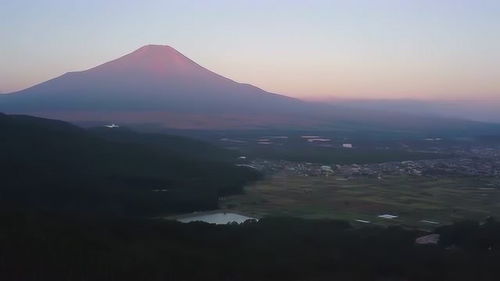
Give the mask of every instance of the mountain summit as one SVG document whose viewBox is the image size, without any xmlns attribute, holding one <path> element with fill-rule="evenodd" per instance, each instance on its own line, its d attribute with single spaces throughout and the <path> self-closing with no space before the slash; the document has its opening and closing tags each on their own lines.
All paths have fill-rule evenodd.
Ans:
<svg viewBox="0 0 500 281">
<path fill-rule="evenodd" d="M 146 45 L 131 53 L 117 59 L 93 68 L 92 71 L 100 71 L 106 73 L 115 73 L 146 74 L 152 76 L 163 77 L 174 76 L 178 77 L 195 75 L 209 72 L 209 71 L 188 58 L 170 46 L 164 45 Z"/>
</svg>

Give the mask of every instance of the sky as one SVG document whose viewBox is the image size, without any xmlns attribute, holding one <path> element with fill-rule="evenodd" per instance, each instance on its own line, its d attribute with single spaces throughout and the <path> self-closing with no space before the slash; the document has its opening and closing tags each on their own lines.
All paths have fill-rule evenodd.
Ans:
<svg viewBox="0 0 500 281">
<path fill-rule="evenodd" d="M 211 0 L 154 1 L 102 0 L 0 0 L 0 92 L 9 92 L 22 89 L 70 71 L 85 70 L 128 53 L 144 45 L 155 44 L 169 45 L 208 69 L 239 82 L 249 83 L 269 91 L 305 99 L 358 98 L 383 99 L 388 98 L 456 100 L 500 100 L 500 0 L 417 0 L 413 1 L 365 0 L 324 1 L 288 0 Z"/>
</svg>

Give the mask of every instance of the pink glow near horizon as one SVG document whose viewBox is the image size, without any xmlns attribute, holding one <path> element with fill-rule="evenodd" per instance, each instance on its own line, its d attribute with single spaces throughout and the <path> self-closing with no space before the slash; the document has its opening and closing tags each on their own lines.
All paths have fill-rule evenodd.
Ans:
<svg viewBox="0 0 500 281">
<path fill-rule="evenodd" d="M 58 76 L 66 72 L 84 70 L 117 58 L 147 44 L 168 44 L 199 64 L 219 74 L 239 82 L 252 84 L 268 91 L 305 99 L 320 100 L 340 98 L 459 100 L 494 100 L 500 98 L 500 52 L 500 37 L 496 34 L 500 28 L 500 2 L 491 0 L 395 1 L 295 1 L 291 0 L 257 1 L 168 1 L 150 0 L 146 6 L 143 1 L 121 0 L 120 12 L 116 13 L 116 3 L 96 0 L 75 1 L 49 0 L 42 3 L 34 1 L 7 1 L 0 11 L 0 92 L 9 92 L 22 89 Z"/>
</svg>

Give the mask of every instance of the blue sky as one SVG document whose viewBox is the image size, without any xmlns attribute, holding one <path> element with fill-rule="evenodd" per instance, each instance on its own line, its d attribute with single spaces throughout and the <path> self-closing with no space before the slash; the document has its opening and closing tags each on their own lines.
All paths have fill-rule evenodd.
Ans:
<svg viewBox="0 0 500 281">
<path fill-rule="evenodd" d="M 24 88 L 70 71 L 86 69 L 128 53 L 146 44 L 165 44 L 170 45 L 207 68 L 238 81 L 250 83 L 270 91 L 305 98 L 347 97 L 360 98 L 479 99 L 500 99 L 500 51 L 500 1 L 465 1 L 461 0 L 421 1 L 215 1 L 114 1 L 96 0 L 76 1 L 48 0 L 44 1 L 0 0 L 0 91 L 7 92 Z"/>
</svg>

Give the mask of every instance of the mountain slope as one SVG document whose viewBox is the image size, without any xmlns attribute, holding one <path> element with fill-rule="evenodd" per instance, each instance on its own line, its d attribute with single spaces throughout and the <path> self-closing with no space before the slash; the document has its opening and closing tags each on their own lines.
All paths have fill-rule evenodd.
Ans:
<svg viewBox="0 0 500 281">
<path fill-rule="evenodd" d="M 18 92 L 6 97 L 11 99 L 12 107 L 18 110 L 43 111 L 81 110 L 86 111 L 112 110 L 121 111 L 137 110 L 150 111 L 166 110 L 177 112 L 191 111 L 202 112 L 223 110 L 233 112 L 242 112 L 260 110 L 268 108 L 277 109 L 283 105 L 290 106 L 302 103 L 297 100 L 283 96 L 268 93 L 260 89 L 250 85 L 238 83 L 207 70 L 168 46 L 148 45 L 120 58 L 103 64 L 85 71 L 67 73 L 59 77 Z"/>
</svg>

